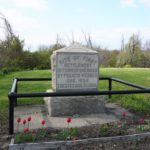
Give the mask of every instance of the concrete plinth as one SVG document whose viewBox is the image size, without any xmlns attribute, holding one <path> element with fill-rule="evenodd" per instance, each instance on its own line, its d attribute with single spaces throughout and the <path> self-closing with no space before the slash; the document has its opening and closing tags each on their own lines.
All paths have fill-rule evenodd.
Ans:
<svg viewBox="0 0 150 150">
<path fill-rule="evenodd" d="M 28 116 L 31 116 L 30 129 L 30 130 L 35 129 L 42 128 L 41 121 L 44 119 L 46 122 L 45 127 L 57 129 L 57 128 L 61 129 L 67 127 L 67 125 L 66 118 L 69 116 L 65 116 L 53 117 L 49 115 L 44 105 L 25 105 L 21 106 L 18 106 L 13 109 L 15 109 L 14 114 L 14 126 L 15 132 L 22 132 L 24 128 L 24 125 L 22 124 L 21 123 L 18 130 L 18 125 L 17 121 L 16 121 L 18 117 L 21 117 L 22 120 L 28 118 Z M 106 102 L 106 109 L 107 109 L 106 113 L 93 114 L 89 115 L 77 115 L 72 117 L 72 121 L 70 125 L 70 127 L 78 127 L 89 126 L 93 124 L 101 124 L 108 123 L 116 121 L 119 121 L 121 116 L 121 112 L 126 112 L 126 117 L 132 119 L 130 118 L 135 118 L 135 116 L 123 108 L 117 105 L 109 103 L 108 105 Z M 27 123 L 26 126 L 27 128 Z"/>
<path fill-rule="evenodd" d="M 44 98 L 45 103 L 48 110 L 50 116 L 67 116 L 82 115 L 95 114 L 104 113 L 106 112 L 105 105 L 105 96 L 71 96 L 69 97 L 48 97 Z M 50 90 L 46 91 L 49 92 L 50 92 Z"/>
</svg>

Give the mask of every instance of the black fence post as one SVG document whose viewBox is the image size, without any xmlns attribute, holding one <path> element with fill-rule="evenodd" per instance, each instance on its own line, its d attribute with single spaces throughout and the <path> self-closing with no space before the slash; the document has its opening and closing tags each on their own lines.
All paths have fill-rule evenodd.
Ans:
<svg viewBox="0 0 150 150">
<path fill-rule="evenodd" d="M 15 94 L 16 92 L 17 94 L 18 88 L 18 83 L 16 82 Z M 15 100 L 14 104 L 15 103 L 14 105 L 17 106 L 18 105 L 17 101 L 17 97 L 16 96 Z"/>
<path fill-rule="evenodd" d="M 113 90 L 112 89 L 112 80 L 113 79 L 109 78 L 109 91 Z M 109 98 L 111 98 L 111 94 L 109 94 Z"/>
<path fill-rule="evenodd" d="M 14 133 L 14 106 L 15 98 L 13 94 L 11 93 L 8 95 L 9 99 L 9 135 L 15 134 Z"/>
</svg>

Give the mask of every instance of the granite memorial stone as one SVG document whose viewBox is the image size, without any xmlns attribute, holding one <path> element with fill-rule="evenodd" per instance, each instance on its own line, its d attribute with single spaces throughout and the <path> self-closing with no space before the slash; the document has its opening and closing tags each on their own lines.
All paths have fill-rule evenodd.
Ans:
<svg viewBox="0 0 150 150">
<path fill-rule="evenodd" d="M 60 92 L 79 91 L 97 91 L 98 89 L 99 77 L 99 62 L 98 53 L 95 51 L 88 48 L 84 47 L 79 44 L 72 44 L 71 46 L 67 47 L 57 50 L 53 53 L 51 57 L 52 79 L 52 90 L 56 92 Z M 78 115 L 82 115 L 98 113 L 105 112 L 105 108 L 104 107 L 105 103 L 104 100 L 104 96 L 80 96 L 78 97 L 72 96 L 70 97 L 59 97 L 45 98 L 46 105 L 47 105 L 50 116 L 68 116 L 78 114 Z"/>
<path fill-rule="evenodd" d="M 81 91 L 81 90 L 85 91 L 90 90 L 90 91 L 99 89 L 98 88 L 99 69 L 98 57 L 98 53 L 95 51 L 81 46 L 76 44 L 69 47 L 58 50 L 54 52 L 51 59 L 52 65 L 52 87 L 54 91 Z"/>
</svg>

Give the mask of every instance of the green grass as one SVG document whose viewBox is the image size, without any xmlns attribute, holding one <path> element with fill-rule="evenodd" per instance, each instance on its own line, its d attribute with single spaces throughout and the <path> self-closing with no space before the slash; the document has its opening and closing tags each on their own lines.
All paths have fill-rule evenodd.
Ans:
<svg viewBox="0 0 150 150">
<path fill-rule="evenodd" d="M 121 69 L 117 68 L 101 68 L 100 71 L 100 76 L 111 76 L 115 77 L 135 83 L 150 87 L 150 69 L 134 68 L 125 68 Z M 50 77 L 52 73 L 48 70 L 34 70 L 32 71 L 23 71 L 11 73 L 7 75 L 1 75 L 0 73 L 0 110 L 6 110 L 8 107 L 8 98 L 7 96 L 9 91 L 10 91 L 14 76 L 15 77 Z M 116 102 L 123 106 L 124 107 L 136 112 L 142 113 L 146 113 L 150 114 L 150 94 L 139 94 L 135 95 L 114 95 L 110 101 L 112 102 Z M 51 82 L 49 81 L 34 81 L 32 82 L 20 82 L 19 85 L 18 91 L 21 92 L 43 92 L 51 88 Z M 43 103 L 43 102 L 42 98 L 28 98 L 24 99 L 19 99 L 18 102 L 20 104 L 39 104 Z M 113 85 L 113 89 L 133 89 L 123 85 L 114 82 Z M 99 84 L 99 89 L 101 90 L 108 89 L 108 82 L 104 81 L 100 81 Z"/>
<path fill-rule="evenodd" d="M 11 88 L 13 82 L 13 78 L 18 77 L 49 77 L 51 76 L 51 72 L 47 70 L 35 70 L 31 71 L 25 71 L 15 72 L 8 75 L 2 76 L 0 76 L 0 84 L 1 88 L 0 93 L 0 109 L 6 108 L 8 105 L 8 98 L 7 96 Z M 49 81 L 43 81 L 39 82 L 36 81 L 32 82 L 20 82 L 18 86 L 18 92 L 34 92 L 32 91 L 39 92 L 44 92 L 46 89 L 51 88 L 51 82 Z M 27 98 L 25 99 L 19 99 L 19 104 L 26 103 L 34 104 L 43 103 L 42 98 Z"/>
<path fill-rule="evenodd" d="M 150 69 L 148 68 L 111 68 L 112 69 L 109 68 L 105 69 L 100 69 L 100 74 L 103 76 L 111 76 L 115 77 L 132 82 L 134 83 L 143 85 L 147 87 L 150 87 Z M 114 95 L 113 94 L 112 99 L 108 100 L 111 102 L 115 102 L 126 108 L 139 114 L 150 114 L 150 94 L 133 94 L 131 95 Z M 118 89 L 118 90 L 125 89 L 134 89 L 134 88 L 124 85 L 123 85 L 119 83 L 113 82 L 112 87 L 113 85 L 113 90 Z M 106 82 L 104 86 L 104 84 L 99 84 L 101 90 L 102 89 L 106 89 Z"/>
</svg>

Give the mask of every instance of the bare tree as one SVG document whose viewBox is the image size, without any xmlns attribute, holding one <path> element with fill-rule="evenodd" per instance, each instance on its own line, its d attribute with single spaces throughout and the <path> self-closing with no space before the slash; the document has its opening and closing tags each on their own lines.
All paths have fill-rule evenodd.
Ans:
<svg viewBox="0 0 150 150">
<path fill-rule="evenodd" d="M 82 30 L 83 36 L 87 46 L 91 48 L 93 47 L 92 40 L 90 33 L 88 35 L 83 31 Z"/>
<path fill-rule="evenodd" d="M 72 31 L 72 42 L 70 43 L 75 43 L 74 37 L 74 33 Z"/>
<path fill-rule="evenodd" d="M 1 39 L 0 44 L 0 65 L 1 69 L 3 67 L 9 68 L 18 67 L 20 57 L 21 57 L 23 50 L 24 41 L 21 41 L 19 38 L 19 36 L 16 36 L 14 33 L 11 25 L 4 15 L 1 12 L 0 15 L 0 19 L 2 24 L 1 26 L 3 30 L 4 28 L 5 34 L 5 39 Z"/>
<path fill-rule="evenodd" d="M 3 22 L 4 24 L 5 25 L 0 27 L 4 28 L 6 34 L 6 38 L 12 39 L 14 35 L 12 28 L 12 27 L 9 22 L 4 15 L 0 12 L 0 18 Z"/>
<path fill-rule="evenodd" d="M 147 40 L 144 45 L 143 48 L 143 56 L 144 54 L 143 65 L 145 67 L 150 67 L 150 40 Z"/>
<path fill-rule="evenodd" d="M 124 35 L 122 35 L 121 40 L 121 51 L 124 51 L 125 47 L 124 39 Z"/>
</svg>

